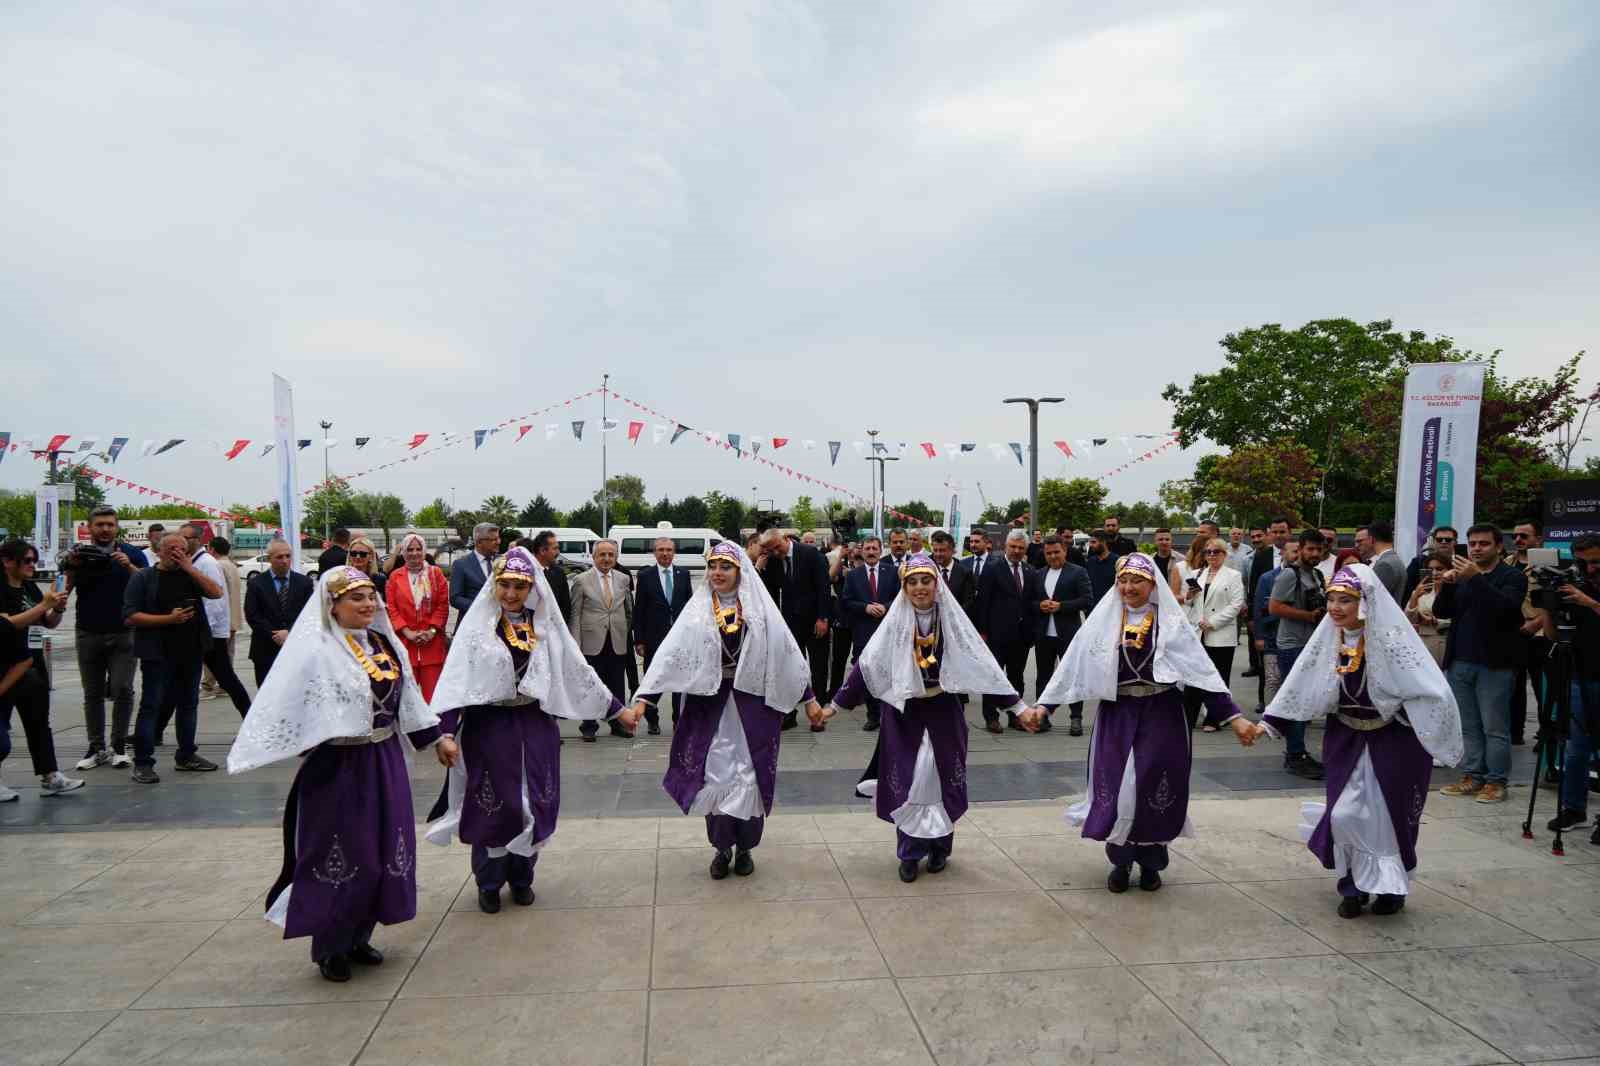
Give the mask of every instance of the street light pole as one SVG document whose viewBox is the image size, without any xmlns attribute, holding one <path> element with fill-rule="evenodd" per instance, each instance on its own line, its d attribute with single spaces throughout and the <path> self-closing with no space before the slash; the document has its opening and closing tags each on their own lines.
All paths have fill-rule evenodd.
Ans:
<svg viewBox="0 0 1600 1066">
<path fill-rule="evenodd" d="M 1065 402 L 1063 397 L 1049 397 L 1027 398 L 1018 397 L 1004 399 L 1005 404 L 1022 403 L 1028 405 L 1030 429 L 1030 462 L 1029 466 L 1030 502 L 1029 525 L 1030 532 L 1039 528 L 1038 519 L 1038 413 L 1040 404 Z"/>
<path fill-rule="evenodd" d="M 323 419 L 319 424 L 323 431 L 324 457 L 325 476 L 323 485 L 324 503 L 324 539 L 330 539 L 331 535 L 330 514 L 330 486 L 329 461 L 327 437 L 328 431 L 334 423 Z"/>
<path fill-rule="evenodd" d="M 608 479 L 607 424 L 606 416 L 609 374 L 605 372 L 603 376 L 602 393 L 602 414 L 601 435 L 602 449 L 602 484 L 600 496 L 600 504 L 601 528 L 599 532 L 601 537 L 608 537 L 608 508 L 609 494 L 607 486 Z"/>
</svg>

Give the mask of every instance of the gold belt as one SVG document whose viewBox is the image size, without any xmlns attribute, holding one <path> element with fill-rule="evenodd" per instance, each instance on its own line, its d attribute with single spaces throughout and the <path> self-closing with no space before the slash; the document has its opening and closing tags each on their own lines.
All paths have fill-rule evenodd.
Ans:
<svg viewBox="0 0 1600 1066">
<path fill-rule="evenodd" d="M 1341 712 L 1336 712 L 1337 719 L 1347 727 L 1359 731 L 1372 731 L 1388 726 L 1390 722 L 1381 718 L 1360 718 Z"/>
<path fill-rule="evenodd" d="M 330 738 L 326 743 L 337 746 L 355 746 L 379 743 L 394 735 L 395 729 L 391 726 L 384 726 L 362 736 Z"/>
<path fill-rule="evenodd" d="M 1147 683 L 1140 683 L 1119 685 L 1117 691 L 1118 697 L 1146 697 L 1169 691 L 1175 686 L 1169 684 Z"/>
<path fill-rule="evenodd" d="M 501 707 L 519 707 L 531 705 L 537 702 L 535 698 L 519 695 L 500 700 L 492 701 L 491 705 Z"/>
</svg>

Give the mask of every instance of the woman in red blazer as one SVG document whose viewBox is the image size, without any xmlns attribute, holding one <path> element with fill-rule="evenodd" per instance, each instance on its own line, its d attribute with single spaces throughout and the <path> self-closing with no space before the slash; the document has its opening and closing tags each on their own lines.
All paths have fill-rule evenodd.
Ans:
<svg viewBox="0 0 1600 1066">
<path fill-rule="evenodd" d="M 446 659 L 448 644 L 444 631 L 449 611 L 448 581 L 440 568 L 427 562 L 424 542 L 418 534 L 410 533 L 401 541 L 400 552 L 403 564 L 392 573 L 388 582 L 386 602 L 391 623 L 407 649 L 413 671 L 424 698 L 430 700 Z"/>
</svg>

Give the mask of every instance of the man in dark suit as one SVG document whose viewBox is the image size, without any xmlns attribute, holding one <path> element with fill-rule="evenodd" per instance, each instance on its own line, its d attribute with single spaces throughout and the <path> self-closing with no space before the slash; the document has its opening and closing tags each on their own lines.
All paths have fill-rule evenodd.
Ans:
<svg viewBox="0 0 1600 1066">
<path fill-rule="evenodd" d="M 970 569 L 954 559 L 955 541 L 951 534 L 941 530 L 933 533 L 930 539 L 930 554 L 954 597 L 970 613 L 970 602 L 974 594 L 974 580 Z"/>
<path fill-rule="evenodd" d="M 1044 539 L 1045 568 L 1035 571 L 1033 591 L 1028 598 L 1039 602 L 1034 632 L 1034 649 L 1036 669 L 1036 703 L 1052 675 L 1058 659 L 1062 656 L 1081 625 L 1083 612 L 1091 609 L 1095 601 L 1087 570 L 1068 561 L 1066 548 L 1059 537 L 1052 535 Z M 1070 704 L 1070 736 L 1082 736 L 1082 702 Z M 1041 732 L 1050 726 L 1048 717 L 1041 726 Z"/>
<path fill-rule="evenodd" d="M 292 551 L 287 541 L 275 540 L 267 548 L 269 570 L 255 575 L 247 583 L 244 601 L 244 617 L 251 630 L 249 657 L 253 664 L 256 685 L 259 690 L 301 610 L 314 594 L 314 586 L 307 576 L 291 569 Z"/>
<path fill-rule="evenodd" d="M 457 627 L 465 616 L 482 587 L 491 577 L 494 558 L 499 552 L 500 540 L 499 529 L 491 523 L 478 523 L 473 530 L 474 551 L 469 555 L 456 558 L 450 567 L 450 604 L 458 611 Z"/>
<path fill-rule="evenodd" d="M 571 597 L 568 579 L 559 562 L 559 544 L 553 531 L 545 530 L 536 535 L 530 543 L 530 548 L 536 560 L 543 569 L 563 621 L 571 623 Z"/>
<path fill-rule="evenodd" d="M 826 663 L 816 661 L 811 652 L 813 640 L 827 635 L 830 592 L 827 563 L 817 548 L 795 541 L 776 528 L 764 531 L 758 544 L 759 556 L 756 562 L 764 583 L 777 602 L 795 640 L 811 667 L 814 694 L 826 680 Z M 781 729 L 792 729 L 797 723 L 797 709 L 789 708 Z M 812 724 L 812 732 L 822 732 L 826 726 Z"/>
<path fill-rule="evenodd" d="M 843 613 L 850 627 L 854 654 L 858 657 L 878 627 L 899 590 L 898 573 L 890 561 L 882 557 L 882 544 L 879 538 L 871 535 L 862 541 L 863 566 L 849 571 L 846 577 L 842 602 Z M 867 711 L 864 731 L 876 731 L 879 726 L 879 703 L 869 695 L 866 702 Z"/>
<path fill-rule="evenodd" d="M 318 556 L 318 572 L 319 576 L 338 566 L 346 565 L 348 555 L 348 547 L 352 533 L 346 528 L 340 527 L 333 530 L 331 537 L 332 544 Z"/>
<path fill-rule="evenodd" d="M 987 534 L 980 530 L 971 534 L 970 541 L 974 553 L 961 560 L 959 564 L 965 569 L 970 580 L 970 590 L 963 604 L 967 611 L 970 619 L 976 624 L 979 607 L 978 599 L 981 593 L 982 585 L 981 581 L 983 570 L 993 562 L 998 562 L 997 558 L 991 551 L 991 545 Z"/>
<path fill-rule="evenodd" d="M 1029 535 L 1018 528 L 1010 532 L 1005 541 L 1005 560 L 992 559 L 988 561 L 979 580 L 976 626 L 1016 691 L 1021 694 L 1028 653 L 1032 645 L 1037 602 L 1031 600 L 1033 570 L 1025 561 Z M 997 734 L 1003 732 L 998 720 L 1002 697 L 984 694 L 983 709 L 986 730 Z M 1021 729 L 1014 715 L 1008 715 L 1010 726 Z"/>
<path fill-rule="evenodd" d="M 674 565 L 675 543 L 671 537 L 662 536 L 655 541 L 654 550 L 656 565 L 642 568 L 635 575 L 636 588 L 633 621 L 635 651 L 643 657 L 644 671 L 647 676 L 654 654 L 666 638 L 673 624 L 692 597 L 691 574 L 686 568 Z M 652 706 L 645 713 L 648 735 L 660 735 L 658 710 Z M 672 696 L 672 720 L 675 727 L 678 722 L 681 696 L 675 692 Z"/>
</svg>

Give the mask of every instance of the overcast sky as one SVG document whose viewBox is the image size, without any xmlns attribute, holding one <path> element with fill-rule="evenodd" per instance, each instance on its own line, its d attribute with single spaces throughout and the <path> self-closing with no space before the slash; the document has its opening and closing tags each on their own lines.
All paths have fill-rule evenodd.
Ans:
<svg viewBox="0 0 1600 1066">
<path fill-rule="evenodd" d="M 1598 338 L 1596 173 L 1600 10 L 1593 3 L 968 3 L 405 3 L 107 3 L 13 0 L 0 14 L 0 320 L 10 388 L 0 431 L 134 438 L 118 475 L 215 504 L 272 497 L 275 469 L 256 444 L 234 462 L 190 443 L 159 459 L 136 454 L 144 439 L 271 439 L 271 371 L 294 381 L 300 437 L 333 420 L 333 469 L 356 470 L 404 454 L 398 447 L 355 454 L 350 437 L 462 431 L 469 443 L 354 482 L 420 504 L 454 489 L 463 507 L 494 491 L 573 506 L 599 484 L 598 401 L 555 413 L 519 445 L 502 435 L 474 454 L 469 432 L 613 380 L 616 388 L 692 426 L 795 439 L 777 458 L 865 492 L 868 466 L 847 444 L 836 469 L 799 440 L 863 440 L 869 427 L 913 448 L 889 473 L 889 497 L 940 500 L 952 475 L 1000 500 L 1026 494 L 1025 470 L 988 454 L 987 443 L 1025 439 L 1025 418 L 1005 395 L 1066 395 L 1042 420 L 1041 439 L 1114 438 L 1093 460 L 1068 463 L 1046 445 L 1041 472 L 1096 475 L 1127 458 L 1116 436 L 1169 427 L 1161 386 L 1220 363 L 1216 341 L 1229 330 L 1340 315 L 1451 335 L 1517 373 L 1544 372 Z M 652 448 L 648 426 L 638 447 L 612 436 L 611 470 L 641 474 L 652 498 L 713 489 L 787 503 L 807 486 L 693 441 Z M 1108 479 L 1113 498 L 1152 499 L 1159 481 L 1189 473 L 1198 452 L 1170 453 Z M 920 442 L 978 441 L 977 455 L 957 465 L 918 457 Z M 0 488 L 34 485 L 40 465 L 16 453 L 0 464 Z M 590 418 L 584 444 L 544 441 L 545 422 Z M 303 484 L 320 478 L 321 454 L 301 452 Z"/>
</svg>

